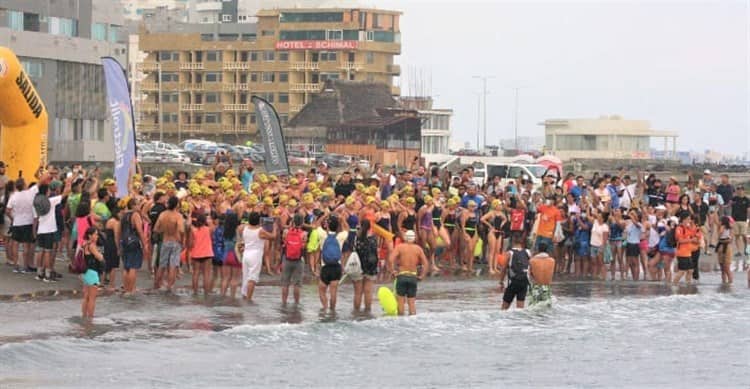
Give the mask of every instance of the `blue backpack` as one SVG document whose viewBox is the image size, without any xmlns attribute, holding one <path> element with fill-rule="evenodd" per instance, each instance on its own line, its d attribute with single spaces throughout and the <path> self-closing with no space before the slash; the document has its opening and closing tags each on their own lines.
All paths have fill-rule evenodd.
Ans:
<svg viewBox="0 0 750 389">
<path fill-rule="evenodd" d="M 342 255 L 341 248 L 337 239 L 335 233 L 328 233 L 323 245 L 321 254 L 324 265 L 332 265 L 339 264 Z"/>
<path fill-rule="evenodd" d="M 224 227 L 220 223 L 215 229 L 212 238 L 212 246 L 215 259 L 219 261 L 223 261 L 225 256 L 224 233 Z"/>
</svg>

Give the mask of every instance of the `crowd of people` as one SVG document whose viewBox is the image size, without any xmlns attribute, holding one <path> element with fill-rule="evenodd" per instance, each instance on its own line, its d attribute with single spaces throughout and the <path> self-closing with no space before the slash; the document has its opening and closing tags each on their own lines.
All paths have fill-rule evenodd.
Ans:
<svg viewBox="0 0 750 389">
<path fill-rule="evenodd" d="M 626 171 L 587 177 L 548 169 L 539 188 L 524 175 L 508 182 L 492 176 L 483 186 L 475 185 L 471 166 L 456 172 L 420 166 L 417 161 L 404 170 L 377 165 L 370 171 L 353 168 L 334 175 L 325 163 L 292 174 L 276 176 L 255 172 L 252 160 L 245 160 L 235 169 L 231 161 L 218 154 L 213 167 L 193 173 L 165 171 L 161 177 L 133 174 L 127 184 L 130 193 L 119 198 L 115 180 L 101 179 L 99 169 L 84 170 L 79 164 L 62 170 L 50 165 L 40 169 L 33 179 L 8 179 L 0 162 L 0 209 L 8 263 L 18 273 L 32 273 L 40 282 L 55 282 L 61 275 L 54 263 L 59 256 L 66 258 L 75 272 L 80 273 L 84 289 L 82 315 L 93 316 L 98 289 L 136 293 L 136 280 L 142 267 L 153 279 L 153 289 L 173 289 L 177 278 L 190 276 L 194 293 L 216 294 L 251 299 L 262 272 L 281 279 L 283 303 L 287 302 L 290 292 L 298 303 L 304 273 L 316 278 L 322 308 L 335 310 L 338 284 L 346 276 L 354 285 L 354 309 L 371 309 L 374 285 L 395 278 L 399 312 L 413 312 L 418 280 L 450 272 L 474 276 L 486 269 L 487 275 L 499 279 L 505 309 L 515 300 L 521 308 L 528 290 L 536 299 L 548 299 L 552 273 L 591 279 L 662 281 L 672 283 L 699 281 L 701 256 L 716 256 L 723 282 L 733 283 L 734 273 L 748 270 L 748 198 L 742 186 L 733 186 L 725 174 L 716 179 L 707 169 L 700 178 L 689 176 L 686 182 Z"/>
</svg>

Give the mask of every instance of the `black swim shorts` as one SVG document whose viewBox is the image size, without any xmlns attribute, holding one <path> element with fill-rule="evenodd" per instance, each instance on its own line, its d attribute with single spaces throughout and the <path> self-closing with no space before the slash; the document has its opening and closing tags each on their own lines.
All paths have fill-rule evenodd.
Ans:
<svg viewBox="0 0 750 389">
<path fill-rule="evenodd" d="M 340 264 L 333 265 L 326 265 L 322 267 L 320 274 L 320 279 L 325 285 L 329 285 L 331 282 L 340 280 L 342 276 L 342 268 Z"/>
<path fill-rule="evenodd" d="M 685 271 L 693 269 L 693 265 L 692 260 L 690 257 L 678 257 L 677 260 L 677 264 L 678 270 L 683 271 Z"/>
<path fill-rule="evenodd" d="M 396 285 L 396 294 L 401 297 L 415 298 L 417 293 L 417 277 L 410 275 L 398 275 Z"/>
<path fill-rule="evenodd" d="M 513 302 L 514 298 L 518 301 L 525 301 L 525 299 L 529 285 L 527 281 L 512 280 L 508 286 L 505 290 L 503 297 L 503 301 L 509 304 Z"/>
</svg>

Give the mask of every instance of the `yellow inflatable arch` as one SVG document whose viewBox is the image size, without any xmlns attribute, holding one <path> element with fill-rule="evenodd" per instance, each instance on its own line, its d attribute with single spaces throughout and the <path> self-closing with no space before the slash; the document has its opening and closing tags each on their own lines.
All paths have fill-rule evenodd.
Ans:
<svg viewBox="0 0 750 389">
<path fill-rule="evenodd" d="M 38 168 L 47 163 L 47 139 L 48 115 L 43 103 L 15 54 L 8 48 L 0 47 L 0 158 L 6 165 L 6 173 L 10 179 L 15 179 L 20 176 L 27 178 L 33 177 Z"/>
</svg>

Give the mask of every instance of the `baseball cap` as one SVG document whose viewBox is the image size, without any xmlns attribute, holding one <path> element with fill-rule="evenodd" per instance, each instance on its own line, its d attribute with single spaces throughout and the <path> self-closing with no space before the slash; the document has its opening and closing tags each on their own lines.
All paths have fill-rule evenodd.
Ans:
<svg viewBox="0 0 750 389">
<path fill-rule="evenodd" d="M 706 175 L 710 175 L 712 174 L 711 170 L 707 169 L 705 170 L 704 170 L 703 174 Z"/>
</svg>

